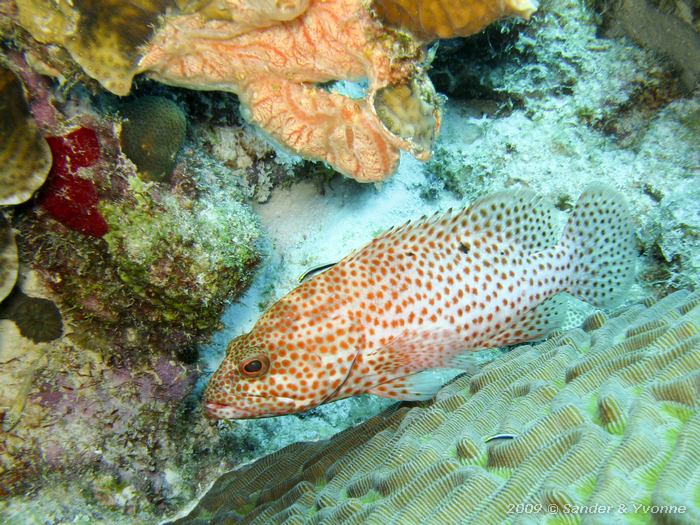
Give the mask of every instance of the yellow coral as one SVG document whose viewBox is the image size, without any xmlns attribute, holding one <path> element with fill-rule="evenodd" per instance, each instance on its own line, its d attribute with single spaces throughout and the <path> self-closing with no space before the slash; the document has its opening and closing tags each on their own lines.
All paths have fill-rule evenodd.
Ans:
<svg viewBox="0 0 700 525">
<path fill-rule="evenodd" d="M 160 17 L 168 8 L 175 7 L 175 0 L 65 0 L 17 0 L 20 24 L 37 40 L 43 43 L 59 44 L 67 49 L 86 73 L 97 80 L 107 89 L 119 95 L 128 95 L 133 77 L 138 72 L 137 63 L 141 55 L 140 48 L 150 40 Z"/>
<path fill-rule="evenodd" d="M 17 279 L 18 271 L 18 254 L 13 232 L 11 226 L 4 215 L 0 214 L 0 303 L 7 297 L 14 287 Z"/>
<path fill-rule="evenodd" d="M 321 444 L 297 444 L 223 477 L 188 516 L 175 522 L 181 524 L 198 523 L 198 515 L 250 524 L 305 523 L 420 524 L 506 523 L 522 509 L 531 509 L 541 523 L 579 523 L 581 518 L 575 507 L 586 505 L 603 510 L 606 521 L 700 523 L 700 508 L 696 503 L 700 465 L 700 429 L 698 379 L 700 372 L 700 294 L 677 293 L 655 304 L 637 305 L 607 319 L 601 316 L 586 324 L 588 332 L 578 329 L 558 335 L 545 343 L 517 348 L 471 375 L 463 375 L 442 389 L 433 403 L 378 417 Z M 650 502 L 657 506 L 676 505 L 653 513 L 643 510 Z"/>
<path fill-rule="evenodd" d="M 503 1 L 487 0 L 377 0 L 372 4 L 377 13 L 386 23 L 409 30 L 418 37 L 428 41 L 459 36 L 467 36 L 477 33 L 489 24 L 498 19 L 513 15 L 517 15 L 527 19 L 537 8 L 536 2 L 528 0 L 507 0 Z"/>
</svg>

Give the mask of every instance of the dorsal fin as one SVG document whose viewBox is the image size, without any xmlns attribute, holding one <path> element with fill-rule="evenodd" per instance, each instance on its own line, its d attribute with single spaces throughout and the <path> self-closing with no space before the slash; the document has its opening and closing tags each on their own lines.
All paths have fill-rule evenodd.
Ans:
<svg viewBox="0 0 700 525">
<path fill-rule="evenodd" d="M 409 221 L 398 227 L 390 229 L 376 237 L 372 243 L 381 247 L 381 241 L 389 239 L 410 238 L 414 233 L 424 237 L 427 231 L 438 237 L 455 238 L 458 242 L 468 244 L 472 240 L 489 232 L 502 239 L 503 245 L 517 245 L 519 251 L 527 253 L 536 252 L 554 246 L 559 239 L 561 230 L 555 208 L 549 204 L 540 196 L 528 189 L 500 191 L 476 201 L 472 205 L 454 214 L 451 209 L 445 212 L 437 212 L 429 217 L 425 216 L 415 221 Z M 362 250 L 371 249 L 369 245 Z"/>
<path fill-rule="evenodd" d="M 558 224 L 555 208 L 540 196 L 528 189 L 500 191 L 478 200 L 469 207 L 453 217 L 452 225 L 458 225 L 458 235 L 467 242 L 469 238 L 484 232 L 491 232 L 502 237 L 505 243 L 516 245 L 525 253 L 535 252 L 554 246 L 560 237 L 561 229 Z"/>
</svg>

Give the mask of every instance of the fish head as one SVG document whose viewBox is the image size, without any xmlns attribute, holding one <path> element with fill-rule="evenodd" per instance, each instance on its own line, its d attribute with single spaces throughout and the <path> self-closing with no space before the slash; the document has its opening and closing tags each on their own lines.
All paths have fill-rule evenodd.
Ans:
<svg viewBox="0 0 700 525">
<path fill-rule="evenodd" d="M 295 411 L 296 403 L 294 399 L 286 397 L 275 388 L 277 374 L 271 370 L 274 357 L 273 352 L 256 342 L 248 333 L 233 339 L 228 345 L 225 358 L 210 380 L 204 396 L 204 403 L 207 416 L 217 419 L 243 419 L 290 413 Z"/>
<path fill-rule="evenodd" d="M 349 344 L 355 341 L 347 329 L 345 320 L 338 319 L 333 322 L 327 319 L 323 323 L 303 314 L 289 316 L 289 308 L 283 309 L 278 308 L 272 310 L 258 322 L 251 332 L 237 337 L 229 343 L 225 358 L 211 379 L 204 395 L 204 403 L 207 416 L 217 419 L 247 419 L 289 414 L 304 411 L 324 403 L 336 393 L 348 376 L 357 355 L 357 350 Z M 275 319 L 273 314 L 280 311 L 286 314 Z"/>
</svg>

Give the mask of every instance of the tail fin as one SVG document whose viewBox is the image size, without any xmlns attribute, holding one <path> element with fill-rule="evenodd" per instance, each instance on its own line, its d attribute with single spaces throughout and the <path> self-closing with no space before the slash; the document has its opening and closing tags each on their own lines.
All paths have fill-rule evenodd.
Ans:
<svg viewBox="0 0 700 525">
<path fill-rule="evenodd" d="M 567 292 L 598 307 L 612 306 L 620 302 L 634 279 L 635 273 L 635 234 L 630 214 L 625 199 L 617 192 L 604 184 L 596 184 L 587 188 L 580 197 L 568 221 L 561 244 L 571 261 L 571 272 Z"/>
</svg>

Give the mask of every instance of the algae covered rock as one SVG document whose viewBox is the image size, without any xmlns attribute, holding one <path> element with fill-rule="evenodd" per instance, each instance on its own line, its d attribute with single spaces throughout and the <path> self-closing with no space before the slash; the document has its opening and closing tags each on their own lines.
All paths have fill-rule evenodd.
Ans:
<svg viewBox="0 0 700 525">
<path fill-rule="evenodd" d="M 149 306 L 143 313 L 154 322 L 170 322 L 176 320 L 179 325 L 194 330 L 215 327 L 226 300 L 239 294 L 249 283 L 259 258 L 254 243 L 260 233 L 254 216 L 244 205 L 232 199 L 193 201 L 184 196 L 162 195 L 159 202 L 148 189 L 154 183 L 144 183 L 135 177 L 130 179 L 131 189 L 129 197 L 115 203 L 104 203 L 101 207 L 111 231 L 104 236 L 120 280 Z"/>
<path fill-rule="evenodd" d="M 167 180 L 174 169 L 177 155 L 185 139 L 187 124 L 185 114 L 176 103 L 166 98 L 157 96 L 143 96 L 125 104 L 120 111 L 123 118 L 120 140 L 122 149 L 126 155 L 137 167 L 140 175 L 147 179 L 158 181 Z"/>
<path fill-rule="evenodd" d="M 585 324 L 587 332 L 578 328 L 554 336 L 544 343 L 520 346 L 471 374 L 465 374 L 444 387 L 430 404 L 394 409 L 321 443 L 298 443 L 221 477 L 188 515 L 173 524 L 216 523 L 276 524 L 283 523 L 429 524 L 504 523 L 528 518 L 534 523 L 579 523 L 591 508 L 609 523 L 698 523 L 700 511 L 696 498 L 700 468 L 697 437 L 700 430 L 698 379 L 700 360 L 700 295 L 680 291 L 656 303 L 638 304 L 608 316 L 597 314 Z"/>
</svg>

